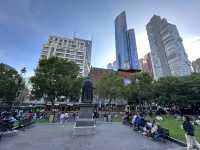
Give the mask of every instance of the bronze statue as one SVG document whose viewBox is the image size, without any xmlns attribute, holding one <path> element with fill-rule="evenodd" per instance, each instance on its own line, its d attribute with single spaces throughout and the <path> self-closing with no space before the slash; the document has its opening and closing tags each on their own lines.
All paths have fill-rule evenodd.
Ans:
<svg viewBox="0 0 200 150">
<path fill-rule="evenodd" d="M 92 103 L 93 101 L 93 84 L 89 77 L 83 82 L 82 91 L 82 103 Z"/>
</svg>

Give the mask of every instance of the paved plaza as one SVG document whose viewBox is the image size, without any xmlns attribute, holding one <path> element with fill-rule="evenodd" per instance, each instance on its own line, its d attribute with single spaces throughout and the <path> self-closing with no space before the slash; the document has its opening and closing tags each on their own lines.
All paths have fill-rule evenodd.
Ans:
<svg viewBox="0 0 200 150">
<path fill-rule="evenodd" d="M 34 124 L 30 128 L 23 131 L 19 131 L 19 132 L 16 136 L 3 138 L 0 142 L 0 150 L 162 150 L 173 149 L 175 150 L 182 149 L 177 145 L 169 142 L 165 143 L 156 142 L 152 141 L 152 139 L 145 137 L 138 133 L 133 131 L 130 127 L 123 125 L 119 123 L 98 123 L 97 126 L 95 135 L 83 136 L 73 136 L 73 123 L 66 123 L 64 127 L 58 124 Z"/>
</svg>

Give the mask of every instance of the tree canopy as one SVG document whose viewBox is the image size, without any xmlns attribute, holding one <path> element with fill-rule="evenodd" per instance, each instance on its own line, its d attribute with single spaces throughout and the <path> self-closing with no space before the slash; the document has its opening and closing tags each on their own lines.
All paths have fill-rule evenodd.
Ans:
<svg viewBox="0 0 200 150">
<path fill-rule="evenodd" d="M 161 78 L 157 81 L 155 81 L 154 88 L 154 95 L 155 99 L 158 103 L 165 104 L 172 104 L 187 105 L 188 103 L 199 102 L 200 102 L 200 74 L 193 74 L 189 76 L 175 77 L 167 77 Z"/>
<path fill-rule="evenodd" d="M 187 105 L 190 103 L 195 103 L 200 102 L 200 74 L 195 73 L 191 75 L 187 76 L 175 77 L 173 76 L 160 78 L 159 80 L 153 80 L 148 74 L 143 72 L 139 72 L 134 74 L 129 77 L 130 82 L 131 83 L 125 86 L 123 83 L 124 79 L 115 75 L 105 75 L 97 81 L 96 92 L 99 97 L 109 99 L 111 100 L 117 98 L 122 98 L 126 100 L 130 103 L 148 103 L 150 104 L 154 102 L 163 105 L 175 104 L 180 105 Z"/>
<path fill-rule="evenodd" d="M 5 64 L 1 63 L 0 66 L 0 101 L 4 103 L 6 103 L 10 105 L 15 101 L 17 96 L 18 96 L 19 92 L 19 90 L 23 87 L 20 87 L 25 85 L 21 84 L 22 80 L 21 76 L 18 73 L 15 69 Z"/>
<path fill-rule="evenodd" d="M 80 90 L 82 82 L 81 78 L 78 77 L 79 71 L 79 66 L 73 62 L 55 57 L 50 57 L 52 58 L 46 59 L 40 60 L 40 61 L 36 70 L 35 71 L 35 76 L 31 77 L 31 80 L 33 88 L 32 94 L 33 93 L 36 99 L 37 97 L 38 99 L 43 98 L 47 101 L 49 101 L 54 105 L 56 99 L 61 99 L 59 98 L 63 96 L 67 99 L 68 98 L 74 99 L 75 97 L 76 101 L 80 95 Z"/>
<path fill-rule="evenodd" d="M 123 82 L 122 78 L 115 75 L 105 74 L 97 81 L 95 89 L 96 96 L 97 94 L 99 97 L 100 98 L 107 99 L 109 100 L 109 104 L 114 100 L 117 98 L 121 97 L 122 96 L 121 94 L 123 86 Z"/>
</svg>

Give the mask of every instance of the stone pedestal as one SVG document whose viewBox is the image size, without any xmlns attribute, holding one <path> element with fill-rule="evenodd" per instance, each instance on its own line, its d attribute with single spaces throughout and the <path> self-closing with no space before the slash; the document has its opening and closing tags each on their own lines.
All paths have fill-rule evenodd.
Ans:
<svg viewBox="0 0 200 150">
<path fill-rule="evenodd" d="M 74 128 L 74 135 L 86 135 L 95 134 L 95 128 L 96 128 L 95 124 L 95 120 L 93 118 L 93 113 L 95 109 L 95 105 L 94 104 L 84 103 L 82 104 L 80 104 L 79 118 L 76 120 Z"/>
</svg>

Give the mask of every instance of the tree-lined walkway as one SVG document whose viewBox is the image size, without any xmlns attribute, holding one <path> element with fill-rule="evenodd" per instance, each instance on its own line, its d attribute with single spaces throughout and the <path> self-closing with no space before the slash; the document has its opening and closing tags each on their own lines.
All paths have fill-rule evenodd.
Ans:
<svg viewBox="0 0 200 150">
<path fill-rule="evenodd" d="M 131 128 L 124 126 L 119 123 L 99 123 L 97 126 L 97 132 L 95 135 L 85 136 L 72 136 L 73 130 L 73 124 L 71 123 L 63 127 L 57 124 L 50 125 L 44 124 L 38 124 L 31 128 L 24 131 L 20 131 L 17 136 L 7 138 L 3 138 L 0 144 L 0 149 L 5 150 L 9 150 L 13 149 L 18 150 L 73 150 L 165 150 L 170 149 L 179 148 L 179 146 L 175 144 L 169 142 L 167 143 L 163 143 L 155 142 L 148 138 L 144 137 L 140 134 L 131 130 Z"/>
</svg>

